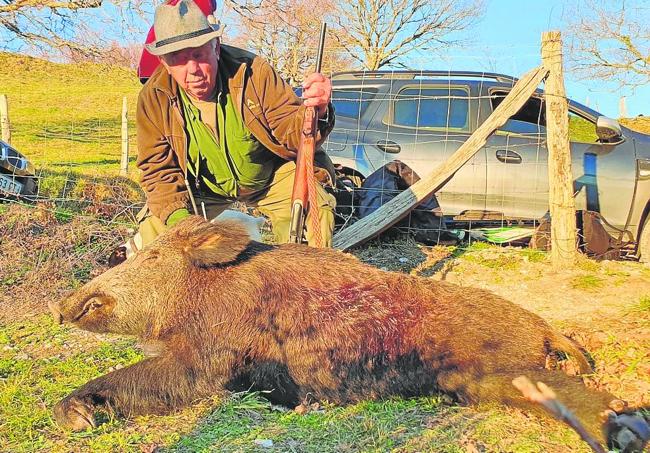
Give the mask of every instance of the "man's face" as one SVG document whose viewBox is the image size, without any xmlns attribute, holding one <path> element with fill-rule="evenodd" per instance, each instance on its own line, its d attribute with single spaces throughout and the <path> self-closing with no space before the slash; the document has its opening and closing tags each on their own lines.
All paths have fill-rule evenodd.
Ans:
<svg viewBox="0 0 650 453">
<path fill-rule="evenodd" d="M 216 83 L 219 48 L 219 41 L 216 39 L 210 41 L 202 46 L 194 48 L 189 48 L 167 54 L 162 56 L 161 61 L 168 72 L 185 91 L 194 98 L 200 100 L 209 100 L 214 91 Z"/>
</svg>

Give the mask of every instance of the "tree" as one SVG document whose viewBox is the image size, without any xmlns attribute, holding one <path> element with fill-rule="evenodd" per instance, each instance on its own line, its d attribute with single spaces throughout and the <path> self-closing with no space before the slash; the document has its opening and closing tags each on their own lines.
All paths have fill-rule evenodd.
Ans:
<svg viewBox="0 0 650 453">
<path fill-rule="evenodd" d="M 440 51 L 463 41 L 456 35 L 474 24 L 483 14 L 483 0 L 337 0 L 337 13 L 334 17 L 337 28 L 336 35 L 339 43 L 351 57 L 367 70 L 376 70 L 385 66 L 398 64 L 402 66 L 406 66 L 401 59 L 416 49 L 426 51 Z"/>
<path fill-rule="evenodd" d="M 297 86 L 303 79 L 305 75 L 314 70 L 318 44 L 319 32 L 323 20 L 330 18 L 334 10 L 334 3 L 330 0 L 315 1 L 311 0 L 257 0 L 242 2 L 231 0 L 230 5 L 238 19 L 237 29 L 241 32 L 235 37 L 234 42 L 250 49 L 266 59 L 290 84 Z M 335 41 L 328 36 L 324 51 L 323 72 L 328 73 L 338 71 L 350 66 L 351 60 L 339 57 L 335 48 Z"/>
<path fill-rule="evenodd" d="M 635 87 L 650 83 L 650 32 L 648 26 L 650 22 L 650 1 L 646 0 L 613 2 L 609 0 L 584 0 L 570 12 L 565 34 L 568 35 L 570 64 L 577 75 L 583 78 L 593 78 L 616 82 L 621 86 Z"/>
<path fill-rule="evenodd" d="M 149 12 L 150 0 L 115 0 L 108 2 L 101 0 L 0 0 L 0 47 L 16 50 L 22 47 L 41 50 L 50 56 L 54 53 L 61 55 L 70 55 L 98 57 L 106 47 L 110 47 L 115 38 L 120 32 L 128 36 L 136 28 L 141 33 L 141 19 Z M 106 8 L 109 12 L 103 16 L 99 13 L 99 8 Z"/>
</svg>

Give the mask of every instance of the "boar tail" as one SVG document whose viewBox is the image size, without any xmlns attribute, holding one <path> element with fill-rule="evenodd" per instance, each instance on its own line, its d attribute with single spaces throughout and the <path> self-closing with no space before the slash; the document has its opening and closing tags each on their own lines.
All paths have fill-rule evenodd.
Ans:
<svg viewBox="0 0 650 453">
<path fill-rule="evenodd" d="M 560 351 L 568 355 L 571 360 L 577 365 L 579 374 L 588 374 L 594 372 L 581 349 L 574 341 L 559 333 L 558 333 L 551 337 L 549 342 L 550 349 L 549 353 L 556 351 Z"/>
</svg>

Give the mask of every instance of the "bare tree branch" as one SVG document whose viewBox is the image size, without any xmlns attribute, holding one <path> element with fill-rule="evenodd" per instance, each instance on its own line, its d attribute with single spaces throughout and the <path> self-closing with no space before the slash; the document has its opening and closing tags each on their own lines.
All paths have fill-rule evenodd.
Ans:
<svg viewBox="0 0 650 453">
<path fill-rule="evenodd" d="M 650 21 L 650 0 L 638 0 L 631 6 L 624 1 L 616 2 L 605 0 L 582 0 L 577 7 L 569 11 L 565 35 L 569 36 L 569 60 L 573 71 L 581 78 L 593 78 L 617 82 L 619 86 L 636 87 L 650 83 L 650 30 L 647 25 Z"/>
<path fill-rule="evenodd" d="M 597 440 L 592 437 L 572 412 L 557 399 L 555 392 L 542 382 L 538 382 L 536 386 L 525 376 L 519 376 L 512 381 L 513 385 L 518 389 L 527 400 L 539 404 L 543 407 L 557 419 L 565 423 L 573 429 L 591 448 L 596 453 L 605 453 L 605 449 L 600 444 Z"/>
<path fill-rule="evenodd" d="M 147 26 L 143 18 L 149 19 L 154 0 L 0 0 L 0 49 L 11 50 L 26 49 L 32 52 L 39 51 L 49 57 L 55 56 L 68 58 L 72 55 L 93 60 L 99 60 L 105 51 L 115 51 L 115 42 L 118 36 L 124 43 L 124 48 L 130 48 L 129 38 L 140 38 Z"/>
<path fill-rule="evenodd" d="M 336 36 L 339 43 L 352 58 L 362 64 L 365 69 L 376 70 L 387 65 L 396 64 L 398 60 L 416 49 L 432 51 L 438 51 L 460 43 L 455 35 L 473 25 L 483 14 L 483 0 L 337 0 L 337 13 L 334 17 L 337 28 Z"/>
<path fill-rule="evenodd" d="M 244 2 L 237 0 L 228 0 L 230 6 L 235 13 L 241 33 L 234 38 L 234 42 L 251 49 L 269 61 L 288 82 L 295 86 L 299 84 L 307 73 L 313 71 L 318 45 L 318 33 L 322 20 L 327 18 L 334 11 L 334 5 L 331 0 L 323 0 L 316 2 L 308 0 L 248 0 Z M 349 61 L 343 62 L 331 48 L 335 41 L 329 38 L 325 48 L 323 69 L 325 73 L 339 70 L 350 65 Z"/>
</svg>

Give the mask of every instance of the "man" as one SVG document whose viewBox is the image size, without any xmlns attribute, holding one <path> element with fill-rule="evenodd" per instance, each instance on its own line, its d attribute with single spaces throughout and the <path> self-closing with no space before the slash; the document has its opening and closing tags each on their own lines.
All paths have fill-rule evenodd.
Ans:
<svg viewBox="0 0 650 453">
<path fill-rule="evenodd" d="M 221 44 L 222 27 L 210 22 L 192 0 L 173 1 L 157 6 L 154 23 L 156 41 L 146 46 L 149 52 L 160 57 L 162 63 L 143 87 L 139 97 L 136 119 L 138 142 L 137 164 L 142 172 L 141 184 L 146 194 L 149 215 L 140 225 L 141 245 L 145 245 L 166 229 L 192 213 L 215 217 L 237 200 L 256 207 L 270 219 L 276 240 L 281 243 L 288 241 L 292 191 L 295 172 L 295 159 L 300 140 L 305 108 L 313 105 L 319 118 L 317 144 L 321 144 L 333 127 L 334 115 L 330 102 L 331 82 L 321 74 L 312 74 L 304 81 L 302 102 L 266 61 L 246 51 Z M 317 183 L 322 244 L 331 247 L 335 198 Z M 319 180 L 324 181 L 333 178 L 332 163 L 322 151 L 318 151 L 315 158 Z M 306 239 L 311 243 L 313 233 L 307 226 Z"/>
</svg>

